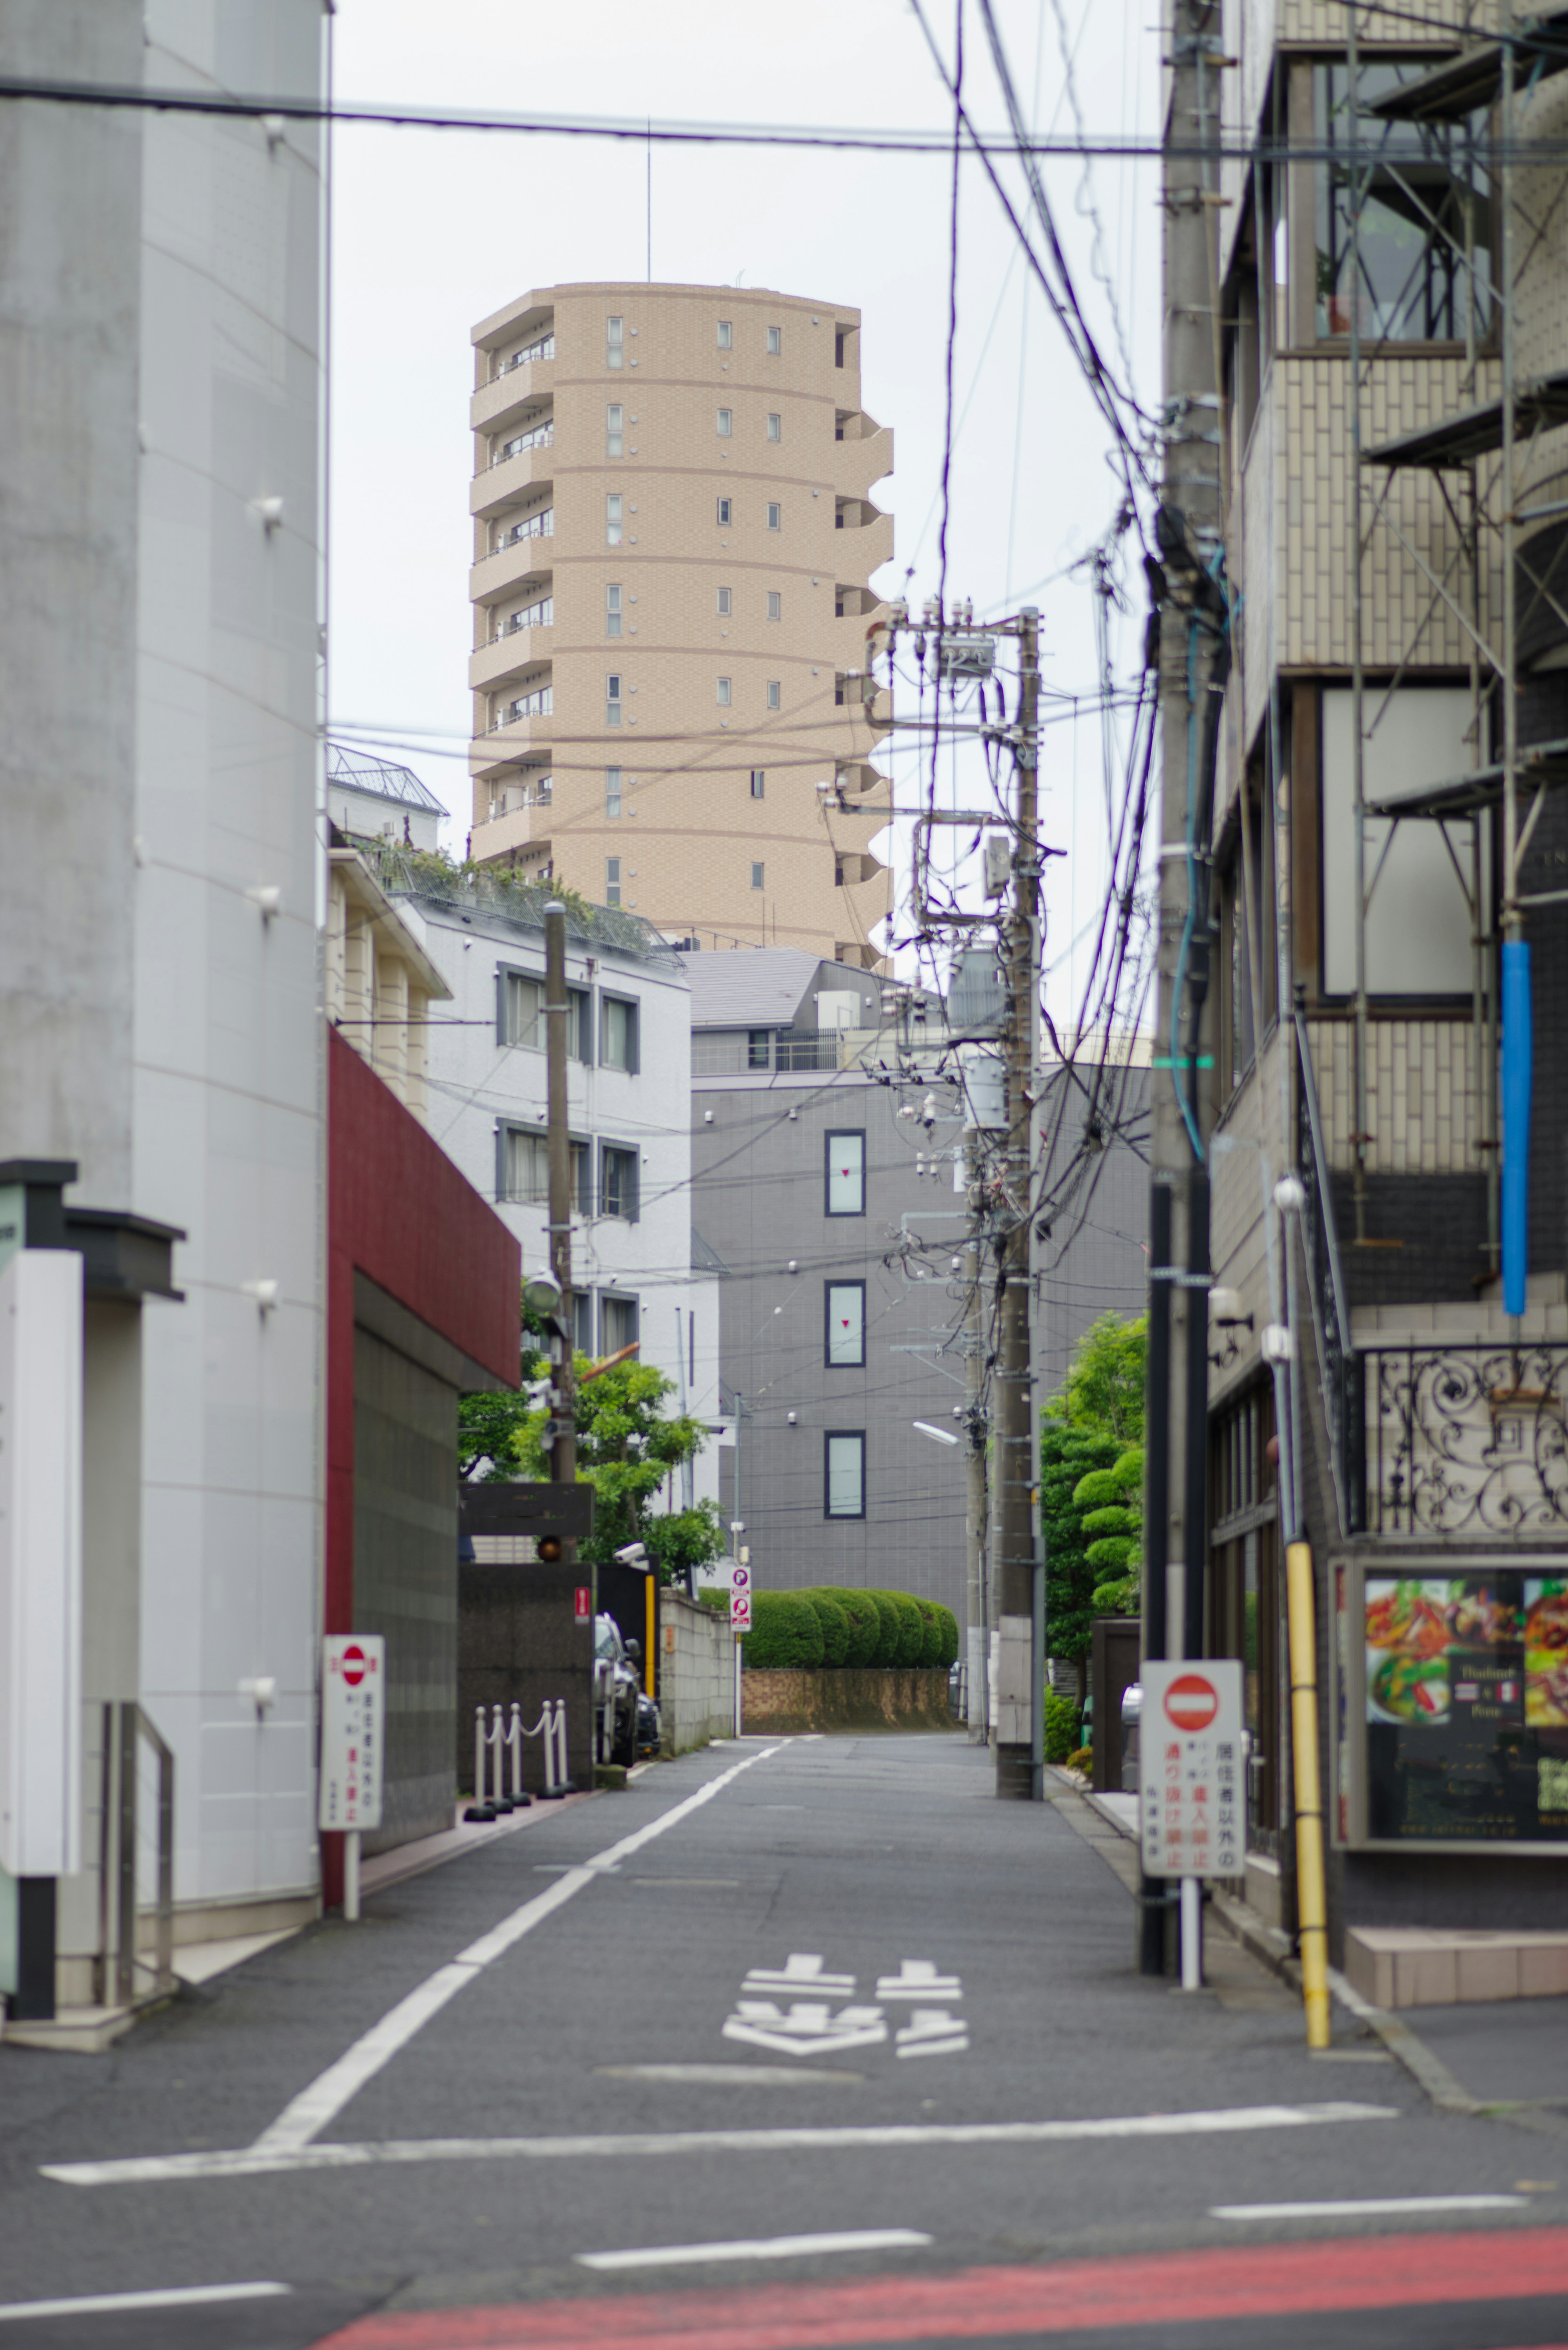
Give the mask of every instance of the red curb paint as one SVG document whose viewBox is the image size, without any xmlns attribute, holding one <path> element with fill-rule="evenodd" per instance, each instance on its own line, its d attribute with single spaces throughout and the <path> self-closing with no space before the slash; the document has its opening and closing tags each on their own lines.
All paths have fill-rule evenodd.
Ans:
<svg viewBox="0 0 1568 2350">
<path fill-rule="evenodd" d="M 1568 2294 L 1568 2229 L 1459 2234 L 1417 2234 L 985 2269 L 929 2278 L 893 2277 L 678 2293 L 630 2295 L 369 2316 L 327 2338 L 316 2350 L 603 2350 L 607 2316 L 618 2338 L 645 2350 L 839 2350 L 845 2345 L 994 2337 L 1325 2312 L 1426 2306 Z"/>
</svg>

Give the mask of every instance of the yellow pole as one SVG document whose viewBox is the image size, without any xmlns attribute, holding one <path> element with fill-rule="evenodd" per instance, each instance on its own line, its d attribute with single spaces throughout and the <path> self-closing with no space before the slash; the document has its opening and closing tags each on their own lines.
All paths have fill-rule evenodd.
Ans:
<svg viewBox="0 0 1568 2350">
<path fill-rule="evenodd" d="M 656 1587 L 657 1576 L 651 1566 L 646 1576 L 646 1635 L 644 1646 L 644 1689 L 650 1699 L 657 1698 L 658 1662 L 656 1649 L 657 1627 Z"/>
<path fill-rule="evenodd" d="M 1308 2048 L 1327 2049 L 1331 2039 L 1326 1948 L 1326 1917 L 1321 1774 L 1318 1735 L 1314 1608 L 1311 1545 L 1298 1541 L 1286 1545 L 1286 1564 L 1293 1762 L 1299 1936 Z"/>
</svg>

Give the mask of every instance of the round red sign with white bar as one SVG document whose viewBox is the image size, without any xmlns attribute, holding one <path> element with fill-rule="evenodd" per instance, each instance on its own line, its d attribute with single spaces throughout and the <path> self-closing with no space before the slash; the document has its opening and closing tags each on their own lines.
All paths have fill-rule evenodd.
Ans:
<svg viewBox="0 0 1568 2350">
<path fill-rule="evenodd" d="M 1176 1728 L 1189 1734 L 1198 1733 L 1208 1728 L 1219 1712 L 1220 1700 L 1212 1683 L 1201 1674 L 1192 1672 L 1182 1675 L 1171 1683 L 1165 1696 L 1165 1711 Z"/>
<path fill-rule="evenodd" d="M 356 1644 L 349 1647 L 341 1653 L 340 1669 L 343 1679 L 351 1688 L 357 1687 L 366 1676 L 368 1662 L 363 1649 Z"/>
</svg>

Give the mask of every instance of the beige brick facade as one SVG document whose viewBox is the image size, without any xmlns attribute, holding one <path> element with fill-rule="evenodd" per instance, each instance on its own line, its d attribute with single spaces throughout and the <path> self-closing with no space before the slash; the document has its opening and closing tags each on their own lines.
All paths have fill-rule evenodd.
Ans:
<svg viewBox="0 0 1568 2350">
<path fill-rule="evenodd" d="M 860 408 L 858 311 L 764 291 L 630 283 L 562 286 L 527 293 L 474 328 L 473 631 L 473 856 L 552 875 L 595 902 L 620 902 L 672 937 L 695 936 L 704 947 L 772 943 L 871 965 L 873 927 L 890 910 L 890 876 L 867 848 L 885 817 L 889 788 L 870 760 L 889 717 L 886 692 L 868 700 L 868 633 L 881 611 L 867 582 L 892 553 L 892 525 L 868 494 L 892 464 L 892 435 Z"/>
</svg>

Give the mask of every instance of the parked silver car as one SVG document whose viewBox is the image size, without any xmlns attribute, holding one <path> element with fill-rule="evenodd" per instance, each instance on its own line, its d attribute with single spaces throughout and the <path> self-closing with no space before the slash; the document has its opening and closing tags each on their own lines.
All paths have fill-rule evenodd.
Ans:
<svg viewBox="0 0 1568 2350">
<path fill-rule="evenodd" d="M 630 1766 L 637 1759 L 638 1709 L 641 1684 L 637 1668 L 638 1644 L 624 1642 L 617 1623 L 607 1613 L 596 1617 L 594 1681 L 595 1727 L 595 1755 L 597 1762 Z"/>
</svg>

